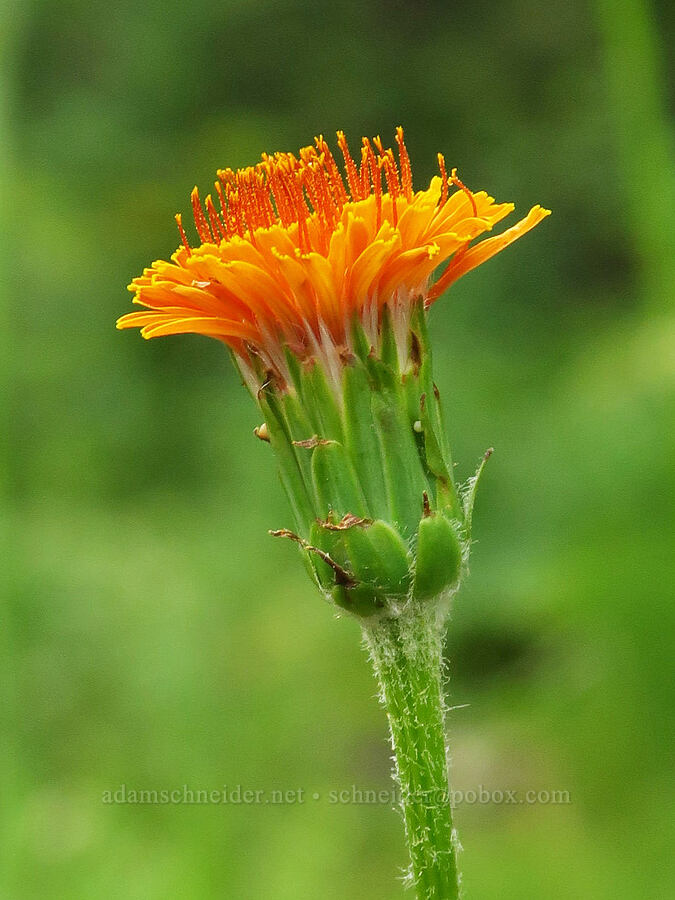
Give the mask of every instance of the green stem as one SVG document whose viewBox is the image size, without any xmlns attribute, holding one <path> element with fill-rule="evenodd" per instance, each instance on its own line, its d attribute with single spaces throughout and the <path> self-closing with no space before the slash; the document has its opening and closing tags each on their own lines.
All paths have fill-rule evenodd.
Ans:
<svg viewBox="0 0 675 900">
<path fill-rule="evenodd" d="M 388 717 L 395 763 L 395 778 L 401 791 L 401 803 L 411 864 L 411 877 L 416 887 L 418 900 L 456 900 L 459 895 L 459 879 L 456 860 L 457 840 L 453 827 L 448 784 L 448 760 L 445 736 L 444 705 L 442 686 L 442 626 L 436 604 L 415 604 L 399 617 L 383 619 L 363 629 L 380 688 L 380 697 Z"/>
</svg>

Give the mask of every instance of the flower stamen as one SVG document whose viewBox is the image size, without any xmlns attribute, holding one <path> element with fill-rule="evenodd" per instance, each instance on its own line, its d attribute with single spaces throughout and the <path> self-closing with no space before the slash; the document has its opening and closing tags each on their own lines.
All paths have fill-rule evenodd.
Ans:
<svg viewBox="0 0 675 900">
<path fill-rule="evenodd" d="M 351 155 L 344 132 L 338 130 L 337 135 L 337 141 L 344 158 L 347 178 L 352 200 L 357 202 L 360 198 L 360 183 L 356 165 Z"/>
<path fill-rule="evenodd" d="M 457 176 L 457 169 L 453 168 L 451 172 L 450 181 L 467 195 L 472 206 L 474 218 L 478 216 L 477 206 L 473 194 Z"/>
<path fill-rule="evenodd" d="M 200 238 L 203 243 L 212 243 L 214 239 L 207 221 L 201 206 L 198 188 L 196 185 L 191 194 L 191 202 L 195 224 Z"/>
<path fill-rule="evenodd" d="M 374 153 L 371 143 L 367 138 L 363 138 L 363 144 L 366 156 L 368 167 L 369 183 L 368 188 L 364 188 L 364 192 L 367 196 L 370 192 L 370 183 L 374 192 L 376 208 L 376 230 L 379 231 L 382 223 L 382 192 L 381 171 Z"/>
<path fill-rule="evenodd" d="M 397 201 L 401 192 L 398 170 L 392 149 L 387 149 L 382 156 L 380 156 L 379 161 L 384 169 L 387 187 L 392 206 L 392 222 L 395 229 L 398 225 L 398 216 Z"/>
<path fill-rule="evenodd" d="M 439 152 L 438 155 L 438 162 L 442 180 L 442 186 L 441 195 L 439 203 L 439 208 L 444 206 L 448 196 L 448 177 L 445 164 L 445 160 L 443 154 Z"/>
<path fill-rule="evenodd" d="M 207 214 L 211 227 L 214 236 L 218 235 L 221 239 L 225 239 L 227 235 L 220 221 L 217 211 L 213 202 L 211 194 L 208 194 L 205 199 L 205 205 Z"/>
<path fill-rule="evenodd" d="M 326 167 L 331 190 L 335 201 L 336 209 L 340 211 L 348 201 L 348 195 L 340 172 L 333 156 L 322 134 L 316 140 L 317 149 L 322 156 Z"/>
<path fill-rule="evenodd" d="M 190 256 L 192 251 L 182 224 L 182 216 L 179 212 L 174 216 L 181 238 L 184 247 L 187 252 L 188 256 Z"/>
<path fill-rule="evenodd" d="M 412 175 L 410 160 L 408 154 L 404 141 L 404 134 L 402 126 L 398 126 L 396 130 L 396 141 L 398 146 L 401 174 L 401 182 L 404 195 L 409 202 L 412 198 L 413 194 Z"/>
</svg>

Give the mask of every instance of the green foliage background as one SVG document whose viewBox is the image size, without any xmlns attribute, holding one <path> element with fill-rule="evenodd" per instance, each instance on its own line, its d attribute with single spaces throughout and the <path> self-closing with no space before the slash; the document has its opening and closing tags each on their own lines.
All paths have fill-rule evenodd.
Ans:
<svg viewBox="0 0 675 900">
<path fill-rule="evenodd" d="M 390 789 L 385 724 L 355 623 L 335 618 L 314 592 L 291 546 L 266 535 L 289 520 L 267 446 L 253 439 L 256 412 L 218 343 L 191 336 L 149 342 L 114 330 L 114 319 L 129 308 L 126 281 L 177 245 L 173 212 L 187 212 L 190 188 L 209 185 L 217 166 L 249 164 L 264 150 L 297 149 L 319 132 L 390 135 L 403 122 L 419 186 L 431 176 L 439 149 L 470 186 L 516 202 L 521 214 L 538 201 L 555 215 L 506 253 L 458 283 L 431 313 L 437 368 L 460 477 L 468 477 L 486 446 L 497 448 L 479 491 L 472 576 L 457 598 L 449 631 L 450 728 L 457 790 L 569 790 L 570 804 L 461 804 L 456 812 L 468 900 L 662 898 L 670 895 L 672 844 L 672 629 L 675 195 L 672 146 L 672 7 L 635 0 L 474 2 L 341 0 L 326 5 L 297 0 L 6 2 L 0 10 L 1 353 L 3 481 L 2 859 L 0 893 L 4 900 L 59 898 L 301 898 L 390 900 L 405 855 L 399 820 L 387 804 L 329 803 L 330 790 Z M 304 791 L 304 803 L 235 805 L 106 805 L 103 791 L 183 788 Z"/>
</svg>

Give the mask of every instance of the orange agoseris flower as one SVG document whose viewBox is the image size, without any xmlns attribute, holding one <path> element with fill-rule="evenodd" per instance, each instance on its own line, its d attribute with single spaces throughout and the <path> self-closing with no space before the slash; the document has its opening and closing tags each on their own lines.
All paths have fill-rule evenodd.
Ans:
<svg viewBox="0 0 675 900">
<path fill-rule="evenodd" d="M 404 334 L 414 299 L 422 297 L 428 307 L 451 283 L 507 246 L 548 216 L 549 211 L 535 205 L 524 219 L 501 234 L 471 246 L 471 242 L 507 216 L 515 208 L 509 203 L 497 203 L 484 191 L 473 193 L 459 180 L 454 169 L 448 177 L 443 156 L 438 154 L 440 172 L 425 190 L 415 192 L 402 128 L 396 129 L 397 156 L 378 139 L 363 139 L 358 165 L 352 158 L 343 132 L 336 134 L 346 170 L 343 176 L 323 136 L 296 156 L 290 153 L 263 154 L 261 163 L 241 170 L 219 170 L 214 192 L 201 201 L 196 186 L 192 193 L 192 208 L 201 245 L 191 246 L 179 215 L 175 216 L 183 243 L 169 261 L 158 260 L 129 286 L 136 302 L 147 309 L 121 316 L 118 328 L 140 327 L 144 338 L 190 332 L 215 337 L 230 346 L 249 385 L 255 385 L 250 354 L 286 381 L 285 346 L 299 358 L 316 357 L 334 371 L 336 356 L 350 344 L 350 321 L 357 316 L 367 336 L 375 343 L 382 309 L 387 304 L 397 333 Z"/>
</svg>

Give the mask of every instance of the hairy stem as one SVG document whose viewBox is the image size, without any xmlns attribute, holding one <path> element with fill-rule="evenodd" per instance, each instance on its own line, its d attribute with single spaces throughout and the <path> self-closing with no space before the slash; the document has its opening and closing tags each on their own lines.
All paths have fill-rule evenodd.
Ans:
<svg viewBox="0 0 675 900">
<path fill-rule="evenodd" d="M 365 628 L 364 633 L 380 688 L 380 698 L 388 716 L 395 764 L 394 776 L 400 789 L 402 810 L 411 865 L 410 872 L 419 900 L 456 900 L 460 894 L 456 855 L 457 841 L 453 827 L 448 785 L 448 760 L 445 736 L 444 707 L 441 672 L 442 630 L 434 604 L 415 605 L 400 616 L 383 619 Z"/>
</svg>

